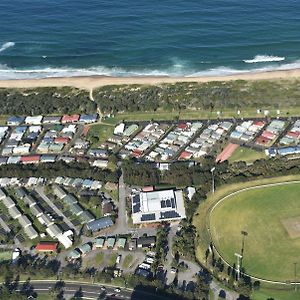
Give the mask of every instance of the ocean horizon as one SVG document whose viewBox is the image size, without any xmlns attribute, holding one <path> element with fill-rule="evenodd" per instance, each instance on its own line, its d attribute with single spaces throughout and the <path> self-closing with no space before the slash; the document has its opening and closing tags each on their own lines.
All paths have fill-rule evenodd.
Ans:
<svg viewBox="0 0 300 300">
<path fill-rule="evenodd" d="M 263 1 L 252 0 L 245 2 L 235 0 L 195 1 L 149 1 L 117 1 L 91 0 L 86 2 L 77 0 L 46 0 L 42 1 L 32 0 L 22 0 L 8 1 L 0 2 L 0 79 L 18 79 L 99 75 L 119 77 L 146 76 L 192 77 L 201 76 L 222 76 L 250 72 L 296 69 L 300 68 L 300 1 L 289 0 Z"/>
</svg>

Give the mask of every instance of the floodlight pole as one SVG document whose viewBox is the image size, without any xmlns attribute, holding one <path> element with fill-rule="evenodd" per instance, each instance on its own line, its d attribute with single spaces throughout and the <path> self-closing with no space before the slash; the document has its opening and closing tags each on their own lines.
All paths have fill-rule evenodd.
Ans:
<svg viewBox="0 0 300 300">
<path fill-rule="evenodd" d="M 242 259 L 242 255 L 238 253 L 235 253 L 235 255 L 237 258 L 237 269 L 236 267 L 237 271 L 237 281 L 239 281 L 240 275 L 240 260 Z"/>
<path fill-rule="evenodd" d="M 214 175 L 215 167 L 213 167 L 210 171 L 212 175 L 212 194 L 214 194 L 215 190 L 215 182 Z"/>
<path fill-rule="evenodd" d="M 295 261 L 294 266 L 294 271 L 295 281 L 294 279 L 295 285 L 295 291 L 297 291 L 297 264 Z"/>
<path fill-rule="evenodd" d="M 244 256 L 245 239 L 245 238 L 248 234 L 249 233 L 243 230 L 241 231 L 242 237 L 242 241 L 241 254 L 242 258 L 241 259 L 241 266 L 242 268 L 242 264 Z"/>
</svg>

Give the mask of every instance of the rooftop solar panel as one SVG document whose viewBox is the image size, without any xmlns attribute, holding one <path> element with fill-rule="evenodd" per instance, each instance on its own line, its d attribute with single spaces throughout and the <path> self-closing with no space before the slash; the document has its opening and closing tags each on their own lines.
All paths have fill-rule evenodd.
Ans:
<svg viewBox="0 0 300 300">
<path fill-rule="evenodd" d="M 133 213 L 136 213 L 140 211 L 140 204 L 138 203 L 134 205 L 133 206 Z"/>
<path fill-rule="evenodd" d="M 166 212 L 161 212 L 160 215 L 161 215 L 160 219 L 166 219 L 177 218 L 181 216 L 175 211 L 164 211 Z"/>
<path fill-rule="evenodd" d="M 155 220 L 155 214 L 154 213 L 152 214 L 143 214 L 141 218 L 141 221 L 148 221 Z"/>
</svg>

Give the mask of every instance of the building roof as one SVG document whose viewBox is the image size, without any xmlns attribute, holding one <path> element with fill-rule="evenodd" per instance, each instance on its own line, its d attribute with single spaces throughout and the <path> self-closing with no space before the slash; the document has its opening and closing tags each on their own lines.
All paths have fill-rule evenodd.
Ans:
<svg viewBox="0 0 300 300">
<path fill-rule="evenodd" d="M 63 188 L 59 186 L 55 185 L 53 188 L 53 192 L 59 199 L 63 199 L 67 194 Z"/>
<path fill-rule="evenodd" d="M 74 233 L 70 230 L 66 231 L 68 232 L 61 233 L 56 236 L 56 237 L 61 244 L 67 249 L 71 247 L 73 243 L 73 242 L 70 236 Z"/>
<path fill-rule="evenodd" d="M 77 216 L 82 214 L 83 212 L 83 208 L 77 203 L 70 203 L 69 206 L 70 209 L 73 214 L 77 215 Z"/>
<path fill-rule="evenodd" d="M 45 214 L 43 214 L 37 218 L 40 223 L 44 225 L 48 226 L 55 223 L 54 222 L 48 215 Z"/>
<path fill-rule="evenodd" d="M 37 238 L 38 237 L 38 233 L 34 228 L 32 225 L 30 225 L 24 228 L 24 230 L 25 234 L 31 239 Z"/>
<path fill-rule="evenodd" d="M 142 268 L 137 268 L 135 272 L 135 275 L 142 276 L 146 278 L 148 278 L 150 274 L 150 271 Z"/>
<path fill-rule="evenodd" d="M 62 232 L 60 228 L 55 224 L 52 224 L 51 226 L 50 224 L 46 230 L 49 234 L 52 237 L 56 237 L 60 234 L 62 234 Z"/>
<path fill-rule="evenodd" d="M 63 115 L 62 119 L 61 120 L 62 123 L 70 123 L 77 122 L 79 120 L 80 116 L 81 115 L 76 114 L 70 115 L 65 114 L 67 115 Z"/>
<path fill-rule="evenodd" d="M 3 200 L 2 200 L 4 205 L 8 208 L 15 206 L 15 202 L 11 199 L 12 198 L 8 196 L 8 197 L 3 198 Z"/>
<path fill-rule="evenodd" d="M 31 221 L 29 220 L 27 216 L 23 214 L 24 215 L 21 215 L 18 219 L 19 222 L 22 227 L 25 228 L 29 226 L 30 225 L 32 225 Z"/>
<path fill-rule="evenodd" d="M 43 213 L 43 211 L 41 207 L 37 204 L 30 207 L 30 209 L 31 213 L 36 217 L 38 217 L 42 215 Z"/>
<path fill-rule="evenodd" d="M 118 247 L 121 248 L 125 248 L 126 242 L 126 238 L 124 238 L 120 237 L 118 240 Z"/>
<path fill-rule="evenodd" d="M 55 252 L 57 249 L 58 243 L 56 242 L 41 242 L 36 246 L 35 250 L 41 252 Z"/>
<path fill-rule="evenodd" d="M 75 249 L 73 250 L 69 253 L 69 258 L 74 259 L 80 258 L 81 254 L 79 251 L 80 250 Z"/>
<path fill-rule="evenodd" d="M 61 116 L 45 116 L 43 119 L 43 123 L 59 123 L 61 119 Z"/>
<path fill-rule="evenodd" d="M 107 242 L 107 247 L 111 247 L 110 248 L 114 247 L 116 239 L 114 238 L 116 237 L 108 237 Z"/>
<path fill-rule="evenodd" d="M 7 121 L 8 124 L 13 124 L 11 123 L 17 124 L 21 124 L 24 120 L 26 118 L 22 117 L 16 116 L 12 116 L 8 118 Z"/>
<path fill-rule="evenodd" d="M 26 194 L 27 194 L 25 189 L 22 187 L 18 188 L 15 190 L 15 191 L 18 197 L 22 199 Z"/>
<path fill-rule="evenodd" d="M 94 114 L 90 115 L 82 114 L 80 117 L 79 122 L 87 123 L 96 122 L 98 117 L 98 114 Z"/>
<path fill-rule="evenodd" d="M 82 254 L 85 254 L 91 251 L 92 250 L 92 246 L 88 243 L 86 243 L 82 245 L 79 247 L 79 251 L 80 250 Z"/>
<path fill-rule="evenodd" d="M 70 194 L 66 195 L 63 199 L 63 200 L 66 204 L 71 205 L 77 203 L 77 200 L 73 195 Z"/>
<path fill-rule="evenodd" d="M 35 204 L 36 204 L 36 202 L 34 198 L 30 195 L 26 194 L 23 199 L 23 200 L 25 203 L 26 204 L 29 206 L 31 206 Z"/>
<path fill-rule="evenodd" d="M 8 211 L 10 215 L 13 219 L 15 219 L 21 216 L 22 215 L 20 211 L 16 206 L 13 206 L 9 208 Z"/>
<path fill-rule="evenodd" d="M 132 196 L 132 212 L 133 223 L 135 224 L 151 222 L 159 222 L 167 219 L 172 220 L 177 220 L 185 218 L 185 211 L 183 195 L 182 190 L 160 190 L 162 191 L 142 192 L 137 195 Z"/>
<path fill-rule="evenodd" d="M 83 223 L 87 223 L 91 221 L 95 220 L 95 218 L 90 212 L 86 210 L 87 211 L 83 211 L 80 215 L 80 217 L 83 221 Z"/>
<path fill-rule="evenodd" d="M 20 160 L 22 163 L 26 164 L 35 163 L 39 162 L 40 158 L 40 155 L 30 155 L 28 156 L 22 156 Z"/>
<path fill-rule="evenodd" d="M 102 213 L 103 215 L 110 214 L 113 210 L 114 209 L 113 205 L 111 201 L 103 201 L 102 204 Z"/>
<path fill-rule="evenodd" d="M 94 232 L 97 231 L 113 226 L 114 223 L 110 217 L 104 217 L 92 221 L 87 224 L 87 228 L 92 231 Z"/>
<path fill-rule="evenodd" d="M 105 240 L 105 238 L 101 237 L 99 237 L 95 239 L 95 246 L 98 247 L 103 247 Z"/>
<path fill-rule="evenodd" d="M 6 197 L 6 195 L 4 191 L 0 188 L 0 199 L 2 199 Z"/>
<path fill-rule="evenodd" d="M 154 236 L 143 236 L 137 239 L 137 245 L 146 246 L 155 244 L 156 240 L 156 237 Z"/>
<path fill-rule="evenodd" d="M 130 136 L 138 129 L 138 125 L 136 124 L 131 124 L 128 128 L 127 127 L 123 133 L 124 136 Z"/>
</svg>

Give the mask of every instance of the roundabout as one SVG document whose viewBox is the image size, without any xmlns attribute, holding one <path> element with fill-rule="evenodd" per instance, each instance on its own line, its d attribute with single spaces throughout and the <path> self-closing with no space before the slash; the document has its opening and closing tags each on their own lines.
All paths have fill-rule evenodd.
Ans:
<svg viewBox="0 0 300 300">
<path fill-rule="evenodd" d="M 272 281 L 280 283 L 300 282 L 300 181 L 292 181 L 249 187 L 236 191 L 225 196 L 220 199 L 211 207 L 209 211 L 207 228 L 209 229 L 209 235 L 216 250 L 226 263 L 232 266 L 237 263 L 237 258 L 236 254 L 243 254 L 242 265 L 248 275 L 267 281 Z"/>
</svg>

